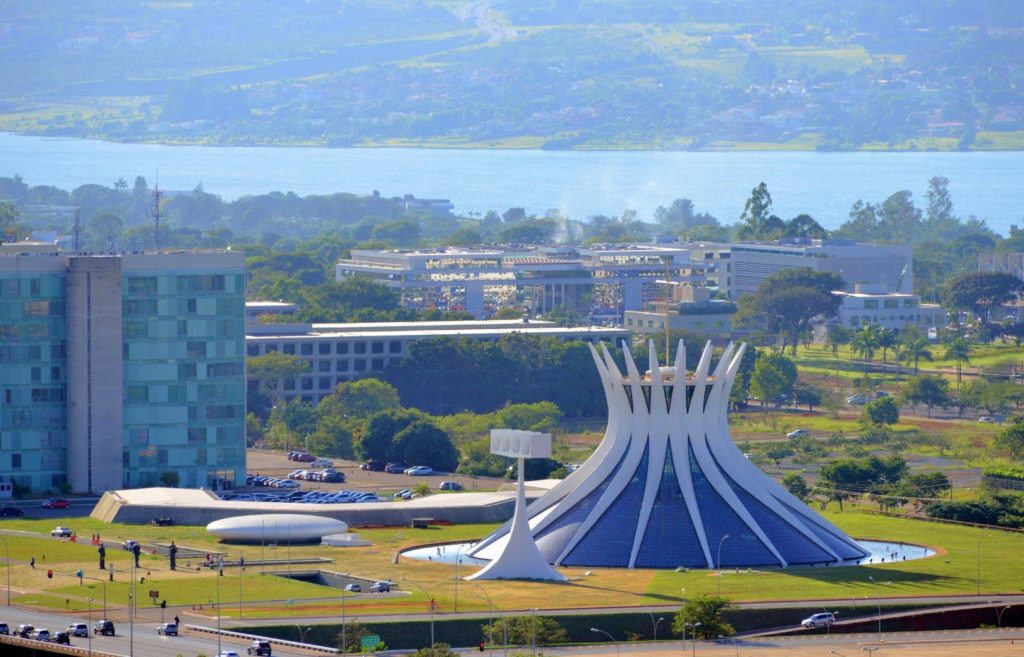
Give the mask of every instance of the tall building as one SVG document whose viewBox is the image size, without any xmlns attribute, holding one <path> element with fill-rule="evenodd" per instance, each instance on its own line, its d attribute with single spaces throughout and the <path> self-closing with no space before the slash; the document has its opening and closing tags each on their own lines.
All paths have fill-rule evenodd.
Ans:
<svg viewBox="0 0 1024 657">
<path fill-rule="evenodd" d="M 226 252 L 172 252 L 105 255 L 6 252 L 0 256 L 0 471 L 16 484 L 39 492 L 67 490 L 83 493 L 177 481 L 181 486 L 214 486 L 245 479 L 245 418 L 244 255 Z"/>
<path fill-rule="evenodd" d="M 712 350 L 709 342 L 694 373 L 686 371 L 684 348 L 680 341 L 674 366 L 659 367 L 652 342 L 649 371 L 641 375 L 625 346 L 626 377 L 605 348 L 592 351 L 605 391 L 609 409 L 606 435 L 592 456 L 579 468 L 527 507 L 530 531 L 547 563 L 565 566 L 668 568 L 783 567 L 802 565 L 834 565 L 862 559 L 869 553 L 748 461 L 731 440 L 727 420 L 728 393 L 739 370 L 743 349 L 730 344 L 711 371 Z M 493 560 L 509 540 L 509 522 L 471 549 L 470 555 Z"/>
</svg>

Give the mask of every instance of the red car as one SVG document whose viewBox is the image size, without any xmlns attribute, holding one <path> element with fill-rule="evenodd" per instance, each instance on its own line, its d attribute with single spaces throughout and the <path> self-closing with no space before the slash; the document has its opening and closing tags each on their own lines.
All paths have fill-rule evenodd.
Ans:
<svg viewBox="0 0 1024 657">
<path fill-rule="evenodd" d="M 53 509 L 68 509 L 71 505 L 69 500 L 61 498 L 55 498 L 47 501 L 42 504 L 42 508 Z"/>
</svg>

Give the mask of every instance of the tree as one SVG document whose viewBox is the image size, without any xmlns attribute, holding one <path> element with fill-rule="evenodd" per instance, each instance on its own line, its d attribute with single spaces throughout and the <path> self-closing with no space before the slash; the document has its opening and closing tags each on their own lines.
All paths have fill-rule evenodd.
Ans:
<svg viewBox="0 0 1024 657">
<path fill-rule="evenodd" d="M 383 411 L 400 408 L 401 404 L 397 390 L 388 383 L 372 378 L 366 378 L 351 382 L 345 382 L 338 385 L 329 396 L 322 398 L 317 409 L 321 416 L 332 416 L 349 420 L 363 420 Z"/>
<path fill-rule="evenodd" d="M 779 354 L 770 354 L 757 360 L 751 380 L 751 391 L 764 401 L 773 403 L 778 406 L 782 399 L 791 392 L 797 377 L 796 365 L 788 358 Z"/>
<path fill-rule="evenodd" d="M 825 391 L 819 386 L 798 381 L 794 386 L 793 390 L 794 400 L 797 404 L 807 404 L 809 412 L 813 412 L 814 406 L 820 406 L 825 398 Z"/>
<path fill-rule="evenodd" d="M 951 489 L 951 480 L 943 473 L 937 472 L 908 475 L 901 483 L 896 490 L 897 494 L 908 497 L 925 498 L 934 498 Z"/>
<path fill-rule="evenodd" d="M 569 638 L 566 630 L 554 619 L 549 617 L 530 615 L 495 618 L 492 624 L 483 626 L 483 631 L 488 643 L 503 645 L 531 645 L 535 642 L 539 645 L 548 645 L 568 642 Z"/>
<path fill-rule="evenodd" d="M 1012 275 L 1003 273 L 973 272 L 958 276 L 949 281 L 943 291 L 943 300 L 946 306 L 953 309 L 970 311 L 976 314 L 985 326 L 989 323 L 989 315 L 992 308 L 1014 299 L 1024 291 L 1024 281 Z"/>
<path fill-rule="evenodd" d="M 257 383 L 259 392 L 268 396 L 272 407 L 281 404 L 280 386 L 287 380 L 292 379 L 309 371 L 310 363 L 297 356 L 276 351 L 272 351 L 264 355 L 248 358 L 246 365 L 247 377 Z"/>
<path fill-rule="evenodd" d="M 923 359 L 928 361 L 932 361 L 932 355 L 929 348 L 929 344 L 927 339 L 923 337 L 915 337 L 903 340 L 897 347 L 897 359 L 905 363 L 913 362 L 914 368 L 914 374 L 917 375 L 919 367 L 919 361 Z"/>
<path fill-rule="evenodd" d="M 970 357 L 971 347 L 969 342 L 963 337 L 957 337 L 946 345 L 946 349 L 943 358 L 948 360 L 950 359 L 954 360 L 956 364 L 957 380 L 957 389 L 960 390 L 961 386 L 963 364 L 970 364 Z"/>
<path fill-rule="evenodd" d="M 805 500 L 809 493 L 809 487 L 805 478 L 800 475 L 791 472 L 786 474 L 783 478 L 781 483 L 790 493 L 799 499 Z"/>
<path fill-rule="evenodd" d="M 18 237 L 18 222 L 19 214 L 15 205 L 7 201 L 0 201 L 0 242 L 5 241 L 16 241 Z"/>
<path fill-rule="evenodd" d="M 902 391 L 902 397 L 904 401 L 912 406 L 920 403 L 926 405 L 929 418 L 933 407 L 945 407 L 949 402 L 949 396 L 948 392 L 949 382 L 943 377 L 939 375 L 922 375 L 909 378 Z"/>
<path fill-rule="evenodd" d="M 335 639 L 338 650 L 350 654 L 357 654 L 362 652 L 361 641 L 363 637 L 372 634 L 364 625 L 356 622 L 349 621 L 345 623 L 343 631 L 338 633 Z M 447 647 L 446 644 L 435 644 L 435 646 L 443 646 Z"/>
<path fill-rule="evenodd" d="M 384 462 L 398 460 L 395 448 L 396 435 L 418 420 L 423 418 L 424 414 L 414 409 L 391 409 L 374 414 L 368 419 L 361 436 L 356 445 L 356 454 L 365 461 Z"/>
<path fill-rule="evenodd" d="M 783 350 L 789 345 L 794 356 L 802 336 L 811 333 L 814 327 L 822 324 L 836 315 L 841 304 L 841 298 L 832 294 L 833 290 L 844 288 L 842 278 L 836 273 L 815 271 L 809 268 L 784 269 L 763 280 L 755 293 L 742 297 L 738 304 L 737 323 L 778 336 Z"/>
<path fill-rule="evenodd" d="M 723 615 L 734 608 L 730 601 L 726 597 L 703 594 L 689 599 L 673 618 L 672 629 L 675 634 L 682 635 L 688 625 L 698 625 L 690 628 L 696 638 L 715 638 L 732 635 L 735 631 L 732 625 L 723 620 Z"/>
<path fill-rule="evenodd" d="M 458 465 L 458 453 L 447 434 L 433 423 L 425 419 L 420 419 L 410 424 L 395 435 L 392 455 L 402 462 L 411 465 L 426 465 L 440 472 L 454 472 Z"/>
<path fill-rule="evenodd" d="M 886 396 L 875 400 L 865 405 L 864 410 L 864 416 L 866 420 L 875 425 L 892 425 L 897 423 L 900 415 L 899 408 L 899 404 L 893 396 Z"/>
<path fill-rule="evenodd" d="M 887 356 L 888 350 L 894 348 L 897 344 L 895 331 L 891 329 L 879 328 L 878 335 L 878 346 L 883 350 L 883 365 L 887 365 Z"/>
<path fill-rule="evenodd" d="M 740 218 L 741 223 L 738 237 L 742 240 L 751 240 L 767 238 L 768 227 L 771 214 L 772 200 L 765 183 L 761 182 L 758 186 L 753 189 L 750 196 L 746 202 L 743 212 Z"/>
<path fill-rule="evenodd" d="M 993 445 L 998 449 L 1009 454 L 1013 459 L 1024 459 L 1024 423 L 1018 420 L 1001 431 L 996 437 Z"/>
<path fill-rule="evenodd" d="M 880 340 L 879 336 L 880 332 L 880 327 L 876 324 L 871 323 L 864 325 L 858 330 L 853 335 L 850 342 L 853 352 L 863 358 L 869 370 L 876 349 L 879 347 Z"/>
<path fill-rule="evenodd" d="M 839 351 L 841 346 L 850 343 L 852 336 L 852 332 L 848 329 L 837 323 L 832 323 L 828 325 L 826 336 L 826 343 L 832 352 L 835 364 L 837 384 L 839 376 Z"/>
</svg>

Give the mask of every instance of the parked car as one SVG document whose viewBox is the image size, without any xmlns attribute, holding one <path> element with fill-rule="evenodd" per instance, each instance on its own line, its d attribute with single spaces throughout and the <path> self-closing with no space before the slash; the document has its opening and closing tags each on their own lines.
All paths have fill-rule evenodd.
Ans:
<svg viewBox="0 0 1024 657">
<path fill-rule="evenodd" d="M 399 474 L 405 472 L 405 466 L 400 464 L 394 463 L 388 463 L 384 468 L 385 473 Z"/>
<path fill-rule="evenodd" d="M 440 484 L 440 490 L 457 491 L 463 490 L 463 486 L 461 483 L 454 481 L 445 481 Z"/>
<path fill-rule="evenodd" d="M 322 458 L 318 458 L 313 462 L 313 466 L 323 468 L 329 468 L 333 467 L 333 461 L 329 459 Z"/>
<path fill-rule="evenodd" d="M 812 628 L 822 626 L 828 626 L 835 622 L 834 614 L 830 612 L 825 612 L 821 613 L 816 613 L 800 622 L 803 628 Z"/>
<path fill-rule="evenodd" d="M 157 633 L 161 635 L 170 636 L 178 636 L 178 627 L 176 623 L 170 622 L 166 622 L 159 625 L 157 629 Z"/>
<path fill-rule="evenodd" d="M 51 635 L 49 630 L 45 628 L 38 628 L 29 633 L 27 637 L 28 639 L 46 642 L 50 642 Z"/>
<path fill-rule="evenodd" d="M 43 508 L 52 509 L 68 509 L 71 505 L 69 500 L 61 498 L 56 498 L 45 501 L 42 505 Z"/>
<path fill-rule="evenodd" d="M 882 390 L 877 390 L 874 394 L 876 398 L 881 398 L 885 397 L 890 396 L 890 393 L 886 391 Z"/>
<path fill-rule="evenodd" d="M 63 526 L 59 526 L 52 530 L 51 529 L 50 535 L 54 537 L 70 537 L 73 533 L 71 529 Z"/>
<path fill-rule="evenodd" d="M 390 592 L 391 588 L 391 584 L 389 582 L 381 581 L 377 581 L 370 587 L 370 592 L 377 593 L 381 593 Z"/>
<path fill-rule="evenodd" d="M 70 645 L 70 636 L 68 632 L 64 631 L 55 632 L 49 641 L 56 644 L 65 645 Z"/>
<path fill-rule="evenodd" d="M 345 483 L 346 481 L 345 475 L 341 472 L 337 471 L 325 471 L 320 474 L 320 480 L 329 483 Z"/>
<path fill-rule="evenodd" d="M 248 655 L 261 656 L 271 656 L 272 652 L 270 641 L 258 640 L 253 642 L 248 646 L 247 651 Z"/>
<path fill-rule="evenodd" d="M 88 637 L 89 632 L 87 623 L 77 622 L 68 625 L 67 630 L 71 635 L 78 637 Z"/>
<path fill-rule="evenodd" d="M 412 493 L 411 489 L 404 489 L 399 491 L 394 494 L 394 499 L 396 500 L 401 499 L 406 500 L 411 499 Z"/>
<path fill-rule="evenodd" d="M 433 470 L 430 466 L 414 466 L 405 470 L 405 474 L 412 476 L 426 476 L 435 474 Z"/>
<path fill-rule="evenodd" d="M 21 624 L 17 626 L 14 635 L 23 638 L 27 638 L 28 636 L 35 628 L 32 624 Z"/>
<path fill-rule="evenodd" d="M 854 405 L 865 405 L 868 401 L 867 397 L 858 394 L 851 396 L 846 399 L 847 404 Z"/>
<path fill-rule="evenodd" d="M 786 438 L 795 438 L 808 437 L 811 435 L 809 430 L 804 429 L 797 429 L 793 431 L 786 434 Z"/>
<path fill-rule="evenodd" d="M 278 480 L 275 487 L 282 488 L 299 488 L 300 484 L 296 481 L 288 479 Z"/>
<path fill-rule="evenodd" d="M 303 452 L 299 452 L 293 460 L 300 462 L 312 463 L 312 462 L 316 461 L 316 457 L 310 454 Z"/>
<path fill-rule="evenodd" d="M 361 470 L 375 471 L 379 472 L 384 470 L 384 464 L 379 462 L 369 461 L 371 462 L 366 462 L 360 465 Z"/>
<path fill-rule="evenodd" d="M 0 508 L 0 517 L 20 517 L 24 516 L 24 511 L 16 507 L 11 507 L 9 506 Z"/>
<path fill-rule="evenodd" d="M 108 636 L 115 636 L 115 627 L 112 621 L 104 619 L 102 619 L 95 622 L 93 626 L 93 633 Z"/>
<path fill-rule="evenodd" d="M 361 593 L 361 585 L 357 583 L 350 583 L 345 586 L 345 590 L 350 592 Z"/>
</svg>

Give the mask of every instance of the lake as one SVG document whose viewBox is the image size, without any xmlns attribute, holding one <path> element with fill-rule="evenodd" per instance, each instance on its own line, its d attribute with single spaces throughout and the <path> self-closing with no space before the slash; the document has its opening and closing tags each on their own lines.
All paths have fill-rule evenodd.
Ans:
<svg viewBox="0 0 1024 657">
<path fill-rule="evenodd" d="M 299 195 L 345 192 L 367 194 L 375 190 L 386 196 L 413 194 L 419 197 L 452 199 L 457 213 L 482 213 L 519 206 L 539 215 L 554 207 L 579 220 L 596 214 L 619 215 L 625 209 L 637 210 L 641 219 L 651 219 L 656 208 L 678 198 L 692 199 L 698 212 L 709 212 L 725 224 L 737 220 L 753 187 L 764 180 L 772 196 L 775 214 L 787 219 L 805 211 L 829 229 L 844 222 L 854 201 L 880 202 L 896 190 L 912 190 L 917 206 L 923 209 L 928 180 L 937 174 L 948 177 L 956 215 L 982 217 L 1001 235 L 1024 216 L 1024 152 L 920 153 L 717 152 L 477 150 L 397 148 L 247 147 L 171 146 L 20 136 L 0 133 L 0 176 L 20 174 L 29 185 L 49 184 L 69 190 L 84 183 L 111 185 L 121 176 L 131 184 L 138 174 L 166 189 L 191 189 L 201 182 L 206 191 L 228 199 L 274 191 L 293 191 Z"/>
</svg>

